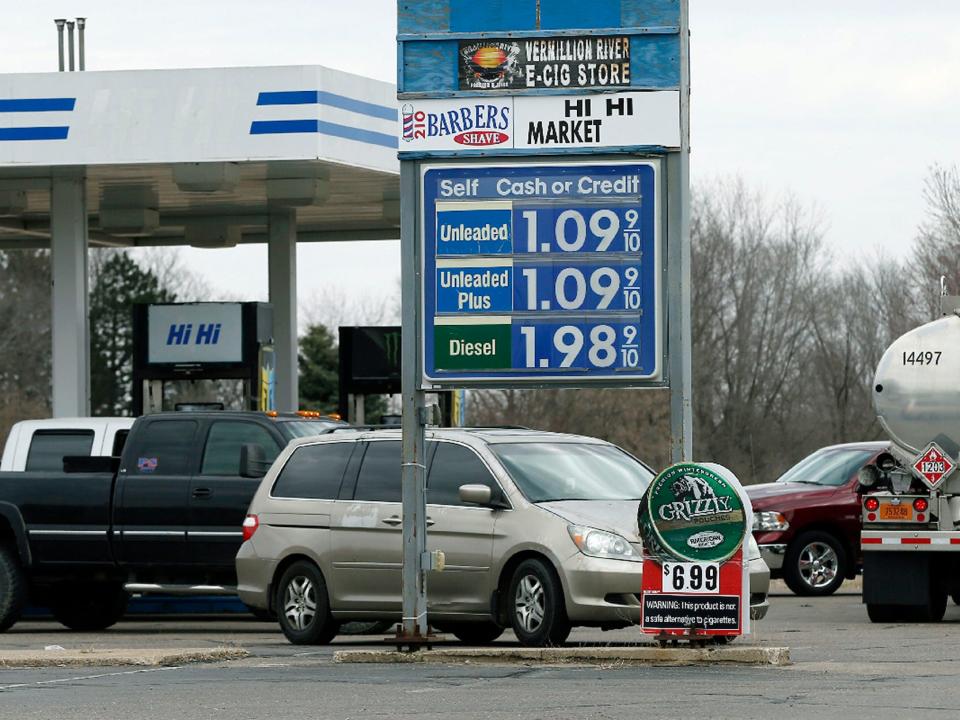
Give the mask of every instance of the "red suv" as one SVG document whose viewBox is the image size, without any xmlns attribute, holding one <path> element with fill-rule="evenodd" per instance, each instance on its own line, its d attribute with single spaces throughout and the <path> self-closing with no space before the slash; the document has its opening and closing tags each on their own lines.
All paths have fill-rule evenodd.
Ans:
<svg viewBox="0 0 960 720">
<path fill-rule="evenodd" d="M 858 471 L 888 448 L 888 442 L 862 442 L 825 447 L 809 455 L 782 475 L 776 482 L 746 487 L 753 505 L 754 515 L 753 533 L 773 578 L 783 578 L 793 592 L 799 595 L 827 595 L 837 591 L 845 578 L 855 578 L 860 561 L 861 514 Z"/>
</svg>

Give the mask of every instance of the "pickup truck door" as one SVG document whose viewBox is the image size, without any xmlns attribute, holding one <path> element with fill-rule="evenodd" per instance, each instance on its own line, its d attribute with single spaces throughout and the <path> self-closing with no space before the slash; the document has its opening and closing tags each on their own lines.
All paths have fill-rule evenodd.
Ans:
<svg viewBox="0 0 960 720">
<path fill-rule="evenodd" d="M 190 562 L 186 544 L 186 533 L 189 520 L 189 489 L 197 454 L 198 420 L 184 418 L 143 419 L 131 432 L 118 477 L 114 511 L 114 537 L 118 559 L 122 564 L 136 566 L 184 564 Z"/>
<path fill-rule="evenodd" d="M 267 461 L 272 463 L 282 448 L 280 439 L 270 429 L 257 422 L 233 419 L 211 421 L 207 427 L 199 472 L 192 478 L 190 486 L 190 510 L 187 540 L 191 562 L 233 572 L 235 557 L 242 541 L 242 524 L 251 501 L 261 482 L 261 478 L 246 478 L 239 475 L 241 447 L 245 444 L 257 444 L 263 448 Z"/>
</svg>

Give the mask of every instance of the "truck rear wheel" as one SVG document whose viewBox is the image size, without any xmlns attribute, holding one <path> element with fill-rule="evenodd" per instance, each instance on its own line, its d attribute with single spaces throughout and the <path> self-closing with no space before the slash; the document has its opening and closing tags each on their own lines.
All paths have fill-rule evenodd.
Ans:
<svg viewBox="0 0 960 720">
<path fill-rule="evenodd" d="M 27 601 L 27 587 L 26 578 L 18 560 L 15 550 L 7 545 L 0 545 L 0 632 L 6 631 L 17 622 Z"/>
<path fill-rule="evenodd" d="M 51 610 L 55 619 L 68 628 L 77 631 L 93 631 L 102 630 L 115 624 L 125 613 L 129 596 L 118 583 L 82 583 L 77 585 L 61 586 L 55 589 L 55 596 L 51 603 Z"/>
</svg>

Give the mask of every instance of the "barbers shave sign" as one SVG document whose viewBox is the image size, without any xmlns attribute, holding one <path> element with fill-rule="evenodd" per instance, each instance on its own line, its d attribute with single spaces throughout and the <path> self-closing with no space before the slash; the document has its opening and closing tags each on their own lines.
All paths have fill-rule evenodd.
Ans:
<svg viewBox="0 0 960 720">
<path fill-rule="evenodd" d="M 566 149 L 630 147 L 636 146 L 680 147 L 679 93 L 675 91 L 629 92 L 603 94 L 506 97 L 493 99 L 477 98 L 410 100 L 401 104 L 401 152 L 456 151 L 514 149 Z"/>
</svg>

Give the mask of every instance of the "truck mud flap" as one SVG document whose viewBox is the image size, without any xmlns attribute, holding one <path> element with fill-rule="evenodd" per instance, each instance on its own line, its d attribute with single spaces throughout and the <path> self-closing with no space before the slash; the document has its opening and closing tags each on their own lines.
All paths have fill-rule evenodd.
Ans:
<svg viewBox="0 0 960 720">
<path fill-rule="evenodd" d="M 864 553 L 863 588 L 862 603 L 885 605 L 922 605 L 928 602 L 932 576 L 938 563 L 932 553 L 872 552 Z"/>
</svg>

